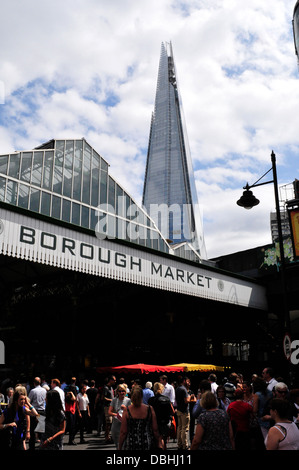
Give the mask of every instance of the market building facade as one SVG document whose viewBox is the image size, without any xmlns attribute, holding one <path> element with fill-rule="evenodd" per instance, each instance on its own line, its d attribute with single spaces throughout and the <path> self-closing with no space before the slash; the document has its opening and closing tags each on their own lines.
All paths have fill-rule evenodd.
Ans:
<svg viewBox="0 0 299 470">
<path fill-rule="evenodd" d="M 27 152 L 16 152 L 0 156 L 0 196 L 1 340 L 5 346 L 5 363 L 8 368 L 23 367 L 34 364 L 42 368 L 55 366 L 65 371 L 80 367 L 142 362 L 149 363 L 209 362 L 230 364 L 236 360 L 251 359 L 255 361 L 264 356 L 263 341 L 258 344 L 257 337 L 264 336 L 263 329 L 255 326 L 267 322 L 268 303 L 266 290 L 262 283 L 250 277 L 235 274 L 216 267 L 215 263 L 189 258 L 184 251 L 180 257 L 159 230 L 154 222 L 109 173 L 109 165 L 84 139 L 76 140 L 53 140 Z"/>
</svg>

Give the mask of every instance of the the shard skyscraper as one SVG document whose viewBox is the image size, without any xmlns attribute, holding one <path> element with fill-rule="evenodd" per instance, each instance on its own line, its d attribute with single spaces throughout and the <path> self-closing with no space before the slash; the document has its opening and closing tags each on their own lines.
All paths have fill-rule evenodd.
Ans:
<svg viewBox="0 0 299 470">
<path fill-rule="evenodd" d="M 173 248 L 185 243 L 185 247 L 191 245 L 202 259 L 206 259 L 206 253 L 200 212 L 198 202 L 186 128 L 183 113 L 171 43 L 162 43 L 154 111 L 152 116 L 143 193 L 143 206 L 154 220 L 165 237 L 171 241 Z"/>
</svg>

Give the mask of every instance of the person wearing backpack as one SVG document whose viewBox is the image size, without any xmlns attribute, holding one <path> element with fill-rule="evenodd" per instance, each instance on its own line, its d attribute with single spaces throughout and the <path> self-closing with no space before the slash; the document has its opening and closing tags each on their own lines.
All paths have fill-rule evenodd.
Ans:
<svg viewBox="0 0 299 470">
<path fill-rule="evenodd" d="M 167 442 L 170 432 L 172 417 L 175 412 L 172 404 L 168 396 L 163 395 L 164 386 L 160 382 L 156 382 L 153 388 L 154 396 L 149 398 L 148 403 L 154 410 L 156 415 L 159 432 L 162 437 L 164 444 L 164 449 L 166 449 Z"/>
</svg>

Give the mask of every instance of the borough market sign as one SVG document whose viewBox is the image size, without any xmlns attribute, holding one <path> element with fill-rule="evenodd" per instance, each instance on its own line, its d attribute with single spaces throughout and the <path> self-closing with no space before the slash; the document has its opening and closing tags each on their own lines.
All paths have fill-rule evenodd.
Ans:
<svg viewBox="0 0 299 470">
<path fill-rule="evenodd" d="M 232 276 L 216 269 L 206 267 L 202 265 L 196 265 L 174 257 L 144 250 L 140 247 L 127 246 L 107 239 L 99 239 L 95 236 L 71 228 L 28 216 L 17 212 L 0 209 L 0 254 L 49 265 L 151 287 L 214 300 L 265 310 L 267 306 L 265 288 L 246 278 Z"/>
</svg>

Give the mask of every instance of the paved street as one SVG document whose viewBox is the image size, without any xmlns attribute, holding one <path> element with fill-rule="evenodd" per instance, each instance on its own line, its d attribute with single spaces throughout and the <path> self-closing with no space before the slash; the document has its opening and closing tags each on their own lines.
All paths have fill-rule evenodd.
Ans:
<svg viewBox="0 0 299 470">
<path fill-rule="evenodd" d="M 85 442 L 84 444 L 80 444 L 80 439 L 79 434 L 75 437 L 75 441 L 77 445 L 73 446 L 68 445 L 68 434 L 64 438 L 64 450 L 89 450 L 96 451 L 94 450 L 105 451 L 115 451 L 116 449 L 114 444 L 105 444 L 104 435 L 98 437 L 95 431 L 93 434 L 86 434 L 84 438 Z M 167 447 L 168 450 L 177 450 L 177 445 L 176 440 L 174 443 L 172 438 Z"/>
</svg>

